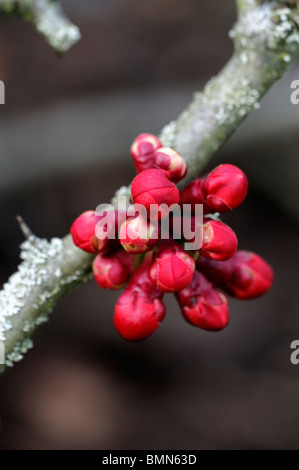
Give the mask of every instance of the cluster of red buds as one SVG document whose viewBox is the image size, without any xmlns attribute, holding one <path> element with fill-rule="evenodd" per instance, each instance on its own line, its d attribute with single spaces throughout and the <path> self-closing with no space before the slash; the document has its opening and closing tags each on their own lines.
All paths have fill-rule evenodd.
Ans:
<svg viewBox="0 0 299 470">
<path fill-rule="evenodd" d="M 135 208 L 142 207 L 143 211 L 138 210 L 134 215 L 129 211 L 113 211 L 104 214 L 88 211 L 82 214 L 72 225 L 71 232 L 75 245 L 85 251 L 96 255 L 93 265 L 94 278 L 101 288 L 116 290 L 125 288 L 115 307 L 114 324 L 121 336 L 130 341 L 138 341 L 148 338 L 159 327 L 165 316 L 164 293 L 174 293 L 181 308 L 184 318 L 193 325 L 206 330 L 215 331 L 221 330 L 227 326 L 229 319 L 228 295 L 243 300 L 257 298 L 269 290 L 273 281 L 273 271 L 266 261 L 254 253 L 238 250 L 238 239 L 232 229 L 219 220 L 219 215 L 238 207 L 247 196 L 248 182 L 246 175 L 237 167 L 229 164 L 222 164 L 206 176 L 193 181 L 181 191 L 175 185 L 187 175 L 187 165 L 181 155 L 173 149 L 165 148 L 156 136 L 142 133 L 132 144 L 131 153 L 138 174 L 132 182 L 131 198 Z M 175 216 L 170 214 L 174 205 L 189 207 L 189 220 L 193 235 L 200 231 L 202 244 L 195 250 L 187 251 L 185 234 L 176 240 L 174 229 Z M 169 216 L 171 220 L 169 237 L 165 237 L 161 222 Z M 196 219 L 196 208 L 199 204 L 203 208 L 201 223 Z"/>
</svg>

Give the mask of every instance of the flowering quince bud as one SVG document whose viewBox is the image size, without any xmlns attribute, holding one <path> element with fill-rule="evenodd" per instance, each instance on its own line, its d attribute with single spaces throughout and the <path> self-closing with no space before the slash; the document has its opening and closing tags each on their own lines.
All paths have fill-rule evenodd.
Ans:
<svg viewBox="0 0 299 470">
<path fill-rule="evenodd" d="M 131 154 L 134 161 L 135 166 L 137 173 L 139 173 L 147 169 L 154 168 L 154 162 L 155 160 L 154 155 L 155 151 L 162 147 L 162 143 L 155 135 L 145 133 L 138 136 L 135 140 L 131 148 Z"/>
<path fill-rule="evenodd" d="M 139 257 L 138 257 L 126 252 L 122 249 L 119 249 L 113 252 L 105 254 L 101 253 L 97 255 L 93 263 L 93 274 L 96 281 L 99 286 L 104 289 L 119 290 L 125 285 L 136 267 L 139 260 Z"/>
<path fill-rule="evenodd" d="M 178 182 L 186 176 L 188 168 L 186 163 L 183 158 L 179 153 L 174 150 L 170 148 L 165 148 L 163 147 L 155 152 L 154 159 L 155 167 L 168 171 L 171 175 L 170 179 L 174 182 Z"/>
<path fill-rule="evenodd" d="M 203 203 L 205 200 L 205 196 L 203 186 L 204 188 L 204 178 L 199 178 L 194 180 L 190 183 L 182 190 L 180 192 L 180 204 L 194 204 Z"/>
<path fill-rule="evenodd" d="M 214 212 L 224 213 L 239 206 L 248 194 L 248 179 L 238 167 L 227 164 L 219 166 L 207 176 L 195 180 L 180 192 L 174 183 L 184 178 L 187 172 L 187 166 L 181 155 L 172 149 L 163 147 L 159 139 L 152 134 L 140 134 L 132 145 L 131 152 L 138 174 L 132 182 L 131 191 L 134 204 L 124 210 L 124 204 L 120 205 L 120 211 L 114 211 L 113 206 L 105 204 L 98 206 L 97 212 L 87 211 L 75 220 L 71 228 L 71 234 L 76 245 L 89 253 L 97 254 L 93 263 L 94 278 L 101 288 L 116 290 L 121 289 L 129 281 L 128 286 L 118 299 L 114 314 L 114 325 L 121 336 L 130 341 L 141 341 L 152 335 L 165 318 L 165 307 L 162 300 L 165 293 L 175 293 L 185 319 L 193 325 L 206 330 L 217 331 L 226 327 L 229 321 L 229 311 L 227 297 L 217 289 L 239 299 L 251 299 L 261 296 L 269 290 L 273 282 L 274 274 L 272 268 L 258 255 L 245 251 L 237 251 L 238 239 L 232 229 L 213 216 Z"/>
<path fill-rule="evenodd" d="M 149 276 L 152 283 L 162 291 L 167 293 L 176 292 L 183 289 L 191 283 L 195 269 L 195 260 L 185 251 L 181 245 L 173 241 L 161 242 L 154 255 L 153 262 L 151 267 Z"/>
<path fill-rule="evenodd" d="M 87 211 L 80 215 L 74 222 L 70 230 L 74 244 L 86 252 L 94 254 L 100 252 L 105 252 L 119 246 L 119 243 L 117 239 L 118 224 L 125 220 L 125 212 L 112 211 L 99 214 L 93 211 Z"/>
<path fill-rule="evenodd" d="M 126 211 L 120 211 L 112 210 L 110 211 L 105 211 L 100 217 L 97 223 L 95 231 L 96 239 L 97 251 L 102 252 L 110 251 L 115 248 L 119 247 L 118 234 L 118 228 L 123 222 L 126 218 Z"/>
<path fill-rule="evenodd" d="M 261 257 L 254 253 L 246 251 L 238 251 L 232 258 L 226 261 L 220 262 L 210 260 L 200 257 L 197 263 L 198 268 L 218 287 L 230 295 L 242 300 L 254 299 L 263 295 L 271 288 L 274 278 L 274 274 L 270 265 Z"/>
<path fill-rule="evenodd" d="M 165 316 L 165 307 L 162 301 L 163 293 L 154 286 L 149 279 L 149 269 L 151 262 L 151 255 L 148 255 L 145 259 L 140 267 L 136 270 L 131 279 L 128 286 L 119 298 L 115 308 L 114 319 L 114 325 L 121 336 L 128 341 L 140 341 L 145 339 L 152 335 L 162 322 Z"/>
<path fill-rule="evenodd" d="M 119 236 L 120 243 L 127 252 L 132 253 L 138 254 L 143 253 L 149 251 L 154 248 L 157 244 L 159 240 L 159 231 L 157 227 L 152 223 L 148 219 L 141 215 L 133 218 L 129 218 L 126 222 L 124 222 L 120 229 Z"/>
<path fill-rule="evenodd" d="M 245 174 L 236 166 L 228 164 L 224 164 L 219 166 L 208 175 L 205 180 L 204 187 L 205 198 L 209 207 L 213 211 L 223 213 L 236 208 L 241 205 L 248 193 L 248 180 Z"/>
<path fill-rule="evenodd" d="M 95 211 L 86 211 L 77 218 L 72 225 L 70 232 L 72 236 L 74 244 L 81 249 L 89 253 L 93 253 L 93 254 L 98 252 L 98 241 L 96 237 L 95 231 L 97 223 L 101 220 L 101 216 L 96 215 Z"/>
<path fill-rule="evenodd" d="M 133 181 L 131 189 L 132 196 L 135 203 L 144 206 L 148 214 L 153 220 L 157 220 L 159 216 L 162 218 L 168 217 L 168 211 L 162 208 L 159 214 L 158 207 L 150 209 L 152 205 L 159 206 L 164 203 L 168 207 L 179 202 L 179 192 L 176 186 L 169 180 L 170 174 L 164 170 L 156 169 L 142 171 L 139 175 L 137 175 Z"/>
<path fill-rule="evenodd" d="M 196 270 L 191 284 L 183 290 L 176 294 L 177 299 L 182 310 L 183 315 L 188 322 L 193 325 L 202 329 L 212 331 L 218 331 L 223 329 L 228 325 L 229 319 L 229 310 L 227 298 L 220 292 L 216 290 L 213 286 L 199 271 Z"/>
<path fill-rule="evenodd" d="M 209 208 L 206 202 L 204 190 L 204 182 L 205 182 L 204 178 L 200 178 L 193 181 L 187 185 L 184 189 L 180 191 L 180 200 L 179 202 L 182 207 L 185 204 L 189 204 L 192 206 L 192 210 L 194 210 L 196 204 L 203 204 L 203 213 L 206 214 L 211 212 L 211 208 Z"/>
<path fill-rule="evenodd" d="M 209 220 L 204 222 L 203 229 L 203 243 L 201 248 L 200 253 L 204 256 L 211 259 L 221 261 L 226 260 L 230 258 L 236 253 L 238 245 L 238 240 L 236 235 L 234 231 L 227 225 L 220 221 Z"/>
<path fill-rule="evenodd" d="M 235 255 L 228 260 L 224 261 L 217 261 L 209 259 L 203 256 L 200 256 L 197 261 L 196 264 L 197 269 L 204 274 L 204 276 L 218 288 L 225 290 L 225 287 L 229 281 L 232 273 L 232 265 L 233 259 Z"/>
</svg>

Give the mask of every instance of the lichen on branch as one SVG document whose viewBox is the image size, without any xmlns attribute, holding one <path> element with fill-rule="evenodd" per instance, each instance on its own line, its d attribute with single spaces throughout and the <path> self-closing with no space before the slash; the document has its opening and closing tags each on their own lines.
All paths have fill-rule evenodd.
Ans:
<svg viewBox="0 0 299 470">
<path fill-rule="evenodd" d="M 235 45 L 235 50 L 232 58 L 220 73 L 208 83 L 203 92 L 196 93 L 192 102 L 176 121 L 165 127 L 161 134 L 161 138 L 165 145 L 173 147 L 183 155 L 188 164 L 189 170 L 188 177 L 184 182 L 192 179 L 202 169 L 212 156 L 228 139 L 236 130 L 251 111 L 260 106 L 260 100 L 264 95 L 284 74 L 298 56 L 299 52 L 299 6 L 293 9 L 282 5 L 277 2 L 267 2 L 261 5 L 257 1 L 241 0 L 238 4 L 243 4 L 238 21 L 230 33 Z"/>
<path fill-rule="evenodd" d="M 240 125 L 253 109 L 258 108 L 261 98 L 284 74 L 299 54 L 299 9 L 297 1 L 292 7 L 290 2 L 247 0 L 237 0 L 238 20 L 230 34 L 235 43 L 235 50 L 232 58 L 216 78 L 212 78 L 202 93 L 196 93 L 192 102 L 179 118 L 164 128 L 160 137 L 164 145 L 174 148 L 182 154 L 188 164 L 189 170 L 187 181 L 197 176 L 208 161 Z M 48 242 L 31 237 L 22 247 L 23 262 L 20 266 L 18 272 L 12 276 L 0 294 L 0 337 L 6 346 L 6 364 L 10 365 L 21 358 L 24 352 L 31 344 L 31 335 L 37 325 L 46 318 L 58 301 L 87 278 L 91 270 L 92 257 L 77 249 L 69 235 L 62 240 L 56 239 Z M 19 3 L 0 0 L 0 14 L 4 3 Z M 119 195 L 127 194 L 128 188 L 121 188 Z M 44 0 L 34 2 L 26 0 L 30 3 L 54 3 Z"/>
<path fill-rule="evenodd" d="M 10 366 L 15 362 L 21 359 L 26 351 L 31 348 L 32 344 L 30 337 L 37 326 L 47 321 L 47 315 L 52 311 L 58 300 L 90 277 L 90 265 L 93 257 L 74 247 L 71 239 L 68 235 L 65 239 L 55 238 L 49 241 L 40 239 L 32 235 L 21 245 L 21 256 L 22 262 L 19 266 L 17 272 L 12 275 L 0 293 L 0 339 L 5 345 L 6 365 Z"/>
<path fill-rule="evenodd" d="M 22 17 L 24 20 L 29 21 L 34 24 L 38 32 L 43 35 L 46 41 L 58 54 L 62 54 L 66 52 L 76 43 L 80 40 L 81 35 L 78 27 L 71 22 L 65 14 L 60 4 L 57 0 L 0 0 L 0 16 L 11 16 L 13 15 Z"/>
</svg>

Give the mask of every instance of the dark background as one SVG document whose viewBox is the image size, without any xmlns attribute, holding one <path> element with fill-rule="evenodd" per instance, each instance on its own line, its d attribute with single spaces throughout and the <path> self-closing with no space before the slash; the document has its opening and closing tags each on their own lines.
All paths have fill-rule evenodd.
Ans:
<svg viewBox="0 0 299 470">
<path fill-rule="evenodd" d="M 34 335 L 35 347 L 24 360 L 0 377 L 0 449 L 274 449 L 299 448 L 299 368 L 290 364 L 290 343 L 299 337 L 298 282 L 298 240 L 299 200 L 298 192 L 299 108 L 290 104 L 290 83 L 299 77 L 299 67 L 295 66 L 288 77 L 273 89 L 257 112 L 249 118 L 227 146 L 216 155 L 209 168 L 220 162 L 235 163 L 247 172 L 251 183 L 249 197 L 242 207 L 225 218 L 239 234 L 240 247 L 257 251 L 273 265 L 277 276 L 274 287 L 265 298 L 250 302 L 231 301 L 231 324 L 224 332 L 212 335 L 185 324 L 174 300 L 169 296 L 167 319 L 153 337 L 143 344 L 127 344 L 114 331 L 112 319 L 117 294 L 101 291 L 93 281 L 81 287 L 59 304 L 48 323 Z M 84 38 L 64 59 L 58 59 L 30 25 L 16 19 L 1 19 L 0 42 L 0 79 L 6 83 L 6 105 L 0 107 L 0 278 L 3 283 L 17 267 L 21 235 L 15 221 L 15 214 L 22 214 L 35 233 L 41 237 L 63 236 L 79 213 L 108 201 L 118 187 L 129 182 L 134 175 L 128 148 L 140 131 L 157 132 L 186 106 L 195 92 L 226 63 L 233 49 L 227 34 L 235 19 L 234 2 L 185 0 L 84 0 L 64 0 L 63 6 L 81 29 Z"/>
</svg>

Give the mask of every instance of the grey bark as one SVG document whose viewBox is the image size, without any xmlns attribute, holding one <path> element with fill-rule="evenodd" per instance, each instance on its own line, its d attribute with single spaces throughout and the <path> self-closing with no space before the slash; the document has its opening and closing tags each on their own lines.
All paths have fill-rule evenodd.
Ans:
<svg viewBox="0 0 299 470">
<path fill-rule="evenodd" d="M 79 28 L 70 21 L 63 11 L 60 3 L 56 0 L 0 0 L 0 16 L 9 16 L 14 15 L 22 17 L 24 20 L 32 22 L 39 33 L 42 34 L 46 41 L 58 54 L 62 54 L 66 52 L 76 43 L 80 40 L 81 36 Z"/>
</svg>

